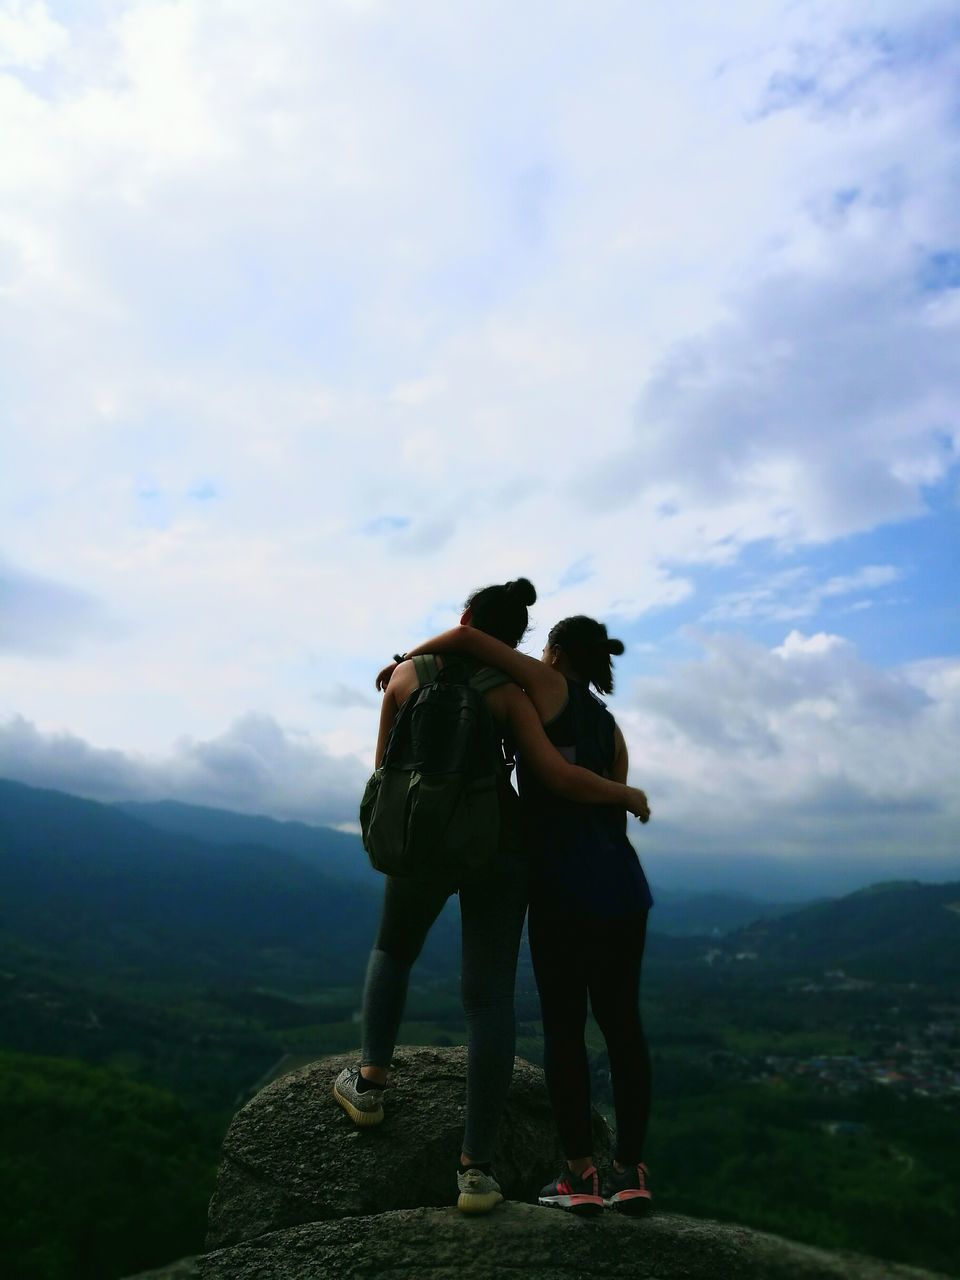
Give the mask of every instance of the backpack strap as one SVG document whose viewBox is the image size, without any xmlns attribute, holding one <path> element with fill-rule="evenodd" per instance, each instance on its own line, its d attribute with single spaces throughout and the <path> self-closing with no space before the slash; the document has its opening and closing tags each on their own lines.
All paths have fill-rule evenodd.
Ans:
<svg viewBox="0 0 960 1280">
<path fill-rule="evenodd" d="M 512 683 L 511 678 L 496 668 L 484 666 L 471 670 L 472 663 L 451 656 L 444 663 L 443 669 L 448 670 L 450 676 L 459 682 L 466 683 L 477 692 L 483 694 L 506 683 Z M 437 679 L 442 668 L 433 654 L 415 655 L 412 659 L 420 688 Z"/>
<path fill-rule="evenodd" d="M 496 668 L 485 666 L 480 668 L 471 675 L 468 682 L 471 688 L 481 693 L 485 693 L 506 683 L 512 683 L 511 678 L 503 672 Z"/>
<path fill-rule="evenodd" d="M 412 659 L 419 686 L 423 686 L 435 680 L 439 673 L 440 668 L 435 657 L 429 654 L 415 655 Z"/>
</svg>

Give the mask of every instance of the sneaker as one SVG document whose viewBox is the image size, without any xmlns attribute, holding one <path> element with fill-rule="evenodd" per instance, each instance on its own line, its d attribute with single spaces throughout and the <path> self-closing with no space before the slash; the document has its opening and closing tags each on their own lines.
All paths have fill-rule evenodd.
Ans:
<svg viewBox="0 0 960 1280">
<path fill-rule="evenodd" d="M 612 1165 L 603 1186 L 603 1202 L 606 1207 L 628 1214 L 638 1214 L 646 1212 L 651 1206 L 652 1196 L 648 1184 L 648 1170 L 644 1163 L 629 1166 L 621 1173 Z"/>
<path fill-rule="evenodd" d="M 486 1173 L 480 1167 L 469 1166 L 457 1173 L 458 1193 L 457 1208 L 466 1213 L 486 1213 L 503 1201 L 503 1196 L 497 1180 L 492 1173 Z"/>
<path fill-rule="evenodd" d="M 599 1176 L 595 1167 L 591 1165 L 582 1175 L 577 1175 L 565 1167 L 554 1181 L 543 1188 L 538 1196 L 538 1203 L 547 1206 L 558 1207 L 577 1214 L 590 1215 L 602 1212 L 604 1202 L 600 1193 Z"/>
<path fill-rule="evenodd" d="M 337 1102 L 355 1124 L 360 1127 L 369 1127 L 381 1123 L 385 1117 L 382 1104 L 383 1087 L 372 1087 L 360 1092 L 357 1088 L 357 1082 L 360 1072 L 359 1068 L 346 1068 L 340 1072 L 333 1085 L 333 1095 Z"/>
</svg>

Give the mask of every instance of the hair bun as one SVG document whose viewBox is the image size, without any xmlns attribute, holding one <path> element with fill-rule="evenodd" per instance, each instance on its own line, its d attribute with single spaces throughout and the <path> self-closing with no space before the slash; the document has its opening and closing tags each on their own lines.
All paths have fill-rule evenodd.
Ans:
<svg viewBox="0 0 960 1280">
<path fill-rule="evenodd" d="M 607 642 L 607 652 L 613 656 L 619 656 L 623 654 L 625 650 L 623 642 L 618 639 L 609 639 Z"/>
<path fill-rule="evenodd" d="M 536 602 L 537 594 L 533 585 L 527 578 L 519 578 L 505 584 L 505 590 L 512 596 L 517 597 L 523 606 L 531 606 Z"/>
</svg>

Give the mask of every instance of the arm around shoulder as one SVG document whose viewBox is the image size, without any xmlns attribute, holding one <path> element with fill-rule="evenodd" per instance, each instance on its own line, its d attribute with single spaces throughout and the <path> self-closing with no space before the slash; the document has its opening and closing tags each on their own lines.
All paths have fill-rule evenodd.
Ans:
<svg viewBox="0 0 960 1280">
<path fill-rule="evenodd" d="M 650 816 L 644 792 L 567 762 L 547 738 L 533 704 L 520 690 L 512 688 L 504 691 L 510 728 L 525 758 L 544 785 L 559 795 L 583 803 L 618 805 L 646 821 L 644 814 Z"/>
</svg>

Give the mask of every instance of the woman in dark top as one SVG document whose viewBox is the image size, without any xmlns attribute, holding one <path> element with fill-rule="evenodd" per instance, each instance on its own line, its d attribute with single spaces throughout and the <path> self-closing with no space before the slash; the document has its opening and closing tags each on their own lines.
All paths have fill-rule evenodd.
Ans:
<svg viewBox="0 0 960 1280">
<path fill-rule="evenodd" d="M 626 811 L 614 806 L 587 806 L 549 793 L 519 753 L 518 778 L 531 857 L 529 938 L 542 1009 L 545 1046 L 544 1071 L 568 1167 L 540 1193 L 540 1202 L 582 1213 L 600 1212 L 604 1204 L 625 1212 L 640 1212 L 650 1204 L 650 1191 L 642 1153 L 652 1099 L 650 1058 L 639 1013 L 639 986 L 648 912 L 653 902 L 643 871 L 626 834 Z M 611 656 L 623 653 L 622 643 L 608 638 L 605 626 L 589 617 L 564 618 L 551 630 L 540 661 L 523 654 L 472 628 L 456 628 L 410 652 L 465 653 L 508 674 L 527 691 L 550 740 L 568 760 L 614 781 L 627 782 L 628 757 L 623 735 L 603 703 L 589 689 L 610 694 L 613 686 Z M 613 1165 L 602 1188 L 593 1158 L 588 1063 L 584 1036 L 588 997 L 608 1048 L 617 1124 L 617 1143 Z"/>
<path fill-rule="evenodd" d="M 464 1140 L 457 1168 L 458 1208 L 467 1213 L 489 1212 L 503 1197 L 490 1164 L 498 1125 L 512 1075 L 515 1051 L 514 998 L 515 971 L 527 901 L 527 876 L 521 841 L 503 840 L 483 873 L 386 878 L 383 915 L 368 965 L 362 1009 L 363 1044 L 360 1063 L 341 1072 L 332 1086 L 335 1099 L 354 1123 L 367 1128 L 384 1119 L 383 1093 L 404 1009 L 409 974 L 431 927 L 452 892 L 459 895 L 462 926 L 462 992 L 468 1032 L 467 1079 Z M 565 760 L 549 742 L 532 701 L 507 676 L 487 671 L 485 700 L 495 725 L 522 748 L 529 773 L 546 789 L 606 811 L 646 813 L 644 793 Z M 458 630 L 482 633 L 508 652 L 522 638 L 536 593 L 528 579 L 483 588 L 470 596 Z M 396 715 L 419 686 L 434 676 L 444 659 L 426 661 L 418 654 L 415 661 L 400 661 L 377 679 L 387 686 L 381 712 L 376 762 L 382 764 Z M 521 806 L 504 778 L 502 827 L 511 830 L 510 808 Z M 479 665 L 460 659 L 460 668 Z"/>
</svg>

